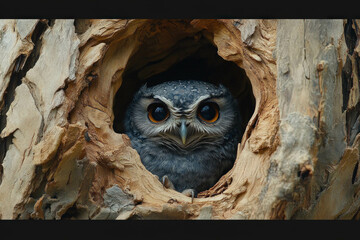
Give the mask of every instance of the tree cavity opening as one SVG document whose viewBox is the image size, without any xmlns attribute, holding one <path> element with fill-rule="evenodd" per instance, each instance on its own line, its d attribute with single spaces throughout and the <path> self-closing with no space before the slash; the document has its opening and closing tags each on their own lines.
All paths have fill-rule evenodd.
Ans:
<svg viewBox="0 0 360 240">
<path fill-rule="evenodd" d="M 151 86 L 168 81 L 177 80 L 198 80 L 212 83 L 216 85 L 220 84 L 224 85 L 238 102 L 238 109 L 242 118 L 241 125 L 241 134 L 243 134 L 250 119 L 254 113 L 255 107 L 255 98 L 253 92 L 251 83 L 244 69 L 240 68 L 237 63 L 225 60 L 219 55 L 217 46 L 213 41 L 213 34 L 207 30 L 197 30 L 186 21 L 175 22 L 182 27 L 175 27 L 168 22 L 164 21 L 151 21 L 150 25 L 145 24 L 136 30 L 131 40 L 140 42 L 131 54 L 127 61 L 126 65 L 122 71 L 119 87 L 113 99 L 113 130 L 118 133 L 124 133 L 124 120 L 126 111 L 132 100 L 135 94 L 145 83 L 149 86 Z M 221 174 L 224 174 L 233 167 L 233 162 L 231 166 Z M 246 140 L 240 138 L 238 142 Z"/>
<path fill-rule="evenodd" d="M 186 21 L 181 21 L 181 27 L 176 28 L 169 26 L 171 21 L 165 22 L 167 21 L 154 21 L 149 24 L 156 29 L 157 33 L 147 38 L 148 33 L 142 34 L 141 28 L 137 39 L 141 39 L 142 43 L 129 59 L 122 75 L 122 82 L 120 87 L 116 93 L 113 104 L 113 111 L 114 115 L 113 128 L 116 133 L 124 133 L 123 120 L 127 108 L 136 92 L 143 84 L 154 85 L 162 82 L 174 80 L 200 80 L 210 82 L 216 84 L 222 84 L 229 89 L 233 96 L 238 100 L 240 113 L 243 118 L 243 128 L 244 130 L 254 112 L 255 106 L 255 99 L 250 81 L 246 74 L 244 69 L 240 68 L 236 63 L 225 60 L 218 55 L 218 49 L 212 41 L 212 33 L 205 30 L 197 31 L 190 26 Z"/>
</svg>

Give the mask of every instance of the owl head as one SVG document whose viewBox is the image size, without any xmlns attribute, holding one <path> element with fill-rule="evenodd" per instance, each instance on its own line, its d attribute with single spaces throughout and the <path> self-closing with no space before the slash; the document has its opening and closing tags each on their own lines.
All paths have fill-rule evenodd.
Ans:
<svg viewBox="0 0 360 240">
<path fill-rule="evenodd" d="M 130 137 L 133 136 L 155 142 L 175 151 L 191 151 L 206 146 L 223 143 L 227 138 L 234 137 L 239 138 L 241 130 L 241 121 L 237 101 L 232 96 L 228 89 L 221 85 L 216 85 L 208 82 L 193 80 L 176 80 L 161 83 L 150 87 L 146 84 L 140 88 L 134 97 L 132 102 L 128 108 L 125 119 L 125 131 Z"/>
</svg>

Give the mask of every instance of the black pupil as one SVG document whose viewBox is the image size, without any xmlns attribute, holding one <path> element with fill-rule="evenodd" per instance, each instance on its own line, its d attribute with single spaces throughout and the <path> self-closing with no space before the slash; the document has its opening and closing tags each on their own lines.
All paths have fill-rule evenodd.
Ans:
<svg viewBox="0 0 360 240">
<path fill-rule="evenodd" d="M 167 116 L 167 110 L 164 106 L 158 105 L 159 106 L 154 106 L 151 113 L 153 118 L 155 119 L 153 120 L 160 121 L 164 120 Z"/>
<path fill-rule="evenodd" d="M 216 114 L 216 111 L 214 107 L 209 104 L 204 105 L 201 109 L 200 112 L 201 117 L 204 118 L 204 119 L 209 121 L 215 118 Z"/>
</svg>

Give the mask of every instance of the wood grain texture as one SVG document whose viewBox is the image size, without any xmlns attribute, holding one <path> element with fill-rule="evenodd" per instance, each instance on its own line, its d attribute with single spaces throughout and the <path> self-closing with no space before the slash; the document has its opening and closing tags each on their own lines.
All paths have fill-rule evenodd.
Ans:
<svg viewBox="0 0 360 240">
<path fill-rule="evenodd" d="M 2 219 L 307 219 L 359 219 L 359 213 L 359 106 L 359 22 L 340 20 L 272 20 L 210 19 L 176 20 L 137 19 L 133 20 L 95 19 L 57 20 L 0 20 L 0 50 L 5 56 L 0 63 L 0 105 L 6 116 L 0 116 L 4 124 L 1 130 L 1 149 L 6 152 L 0 162 L 2 167 L 0 187 L 0 214 Z M 125 100 L 148 78 L 165 71 L 198 51 L 206 44 L 215 47 L 218 56 L 242 69 L 244 82 L 227 82 L 238 95 L 248 96 L 251 87 L 255 104 L 238 150 L 235 165 L 213 187 L 201 193 L 194 200 L 173 190 L 164 188 L 158 178 L 145 169 L 138 154 L 131 146 L 130 138 L 114 129 L 116 100 Z M 11 81 L 18 62 L 22 66 L 20 84 Z M 14 99 L 5 96 L 11 85 L 14 89 Z M 240 99 L 245 108 L 249 105 L 247 96 Z M 22 53 L 23 60 L 17 60 Z"/>
</svg>

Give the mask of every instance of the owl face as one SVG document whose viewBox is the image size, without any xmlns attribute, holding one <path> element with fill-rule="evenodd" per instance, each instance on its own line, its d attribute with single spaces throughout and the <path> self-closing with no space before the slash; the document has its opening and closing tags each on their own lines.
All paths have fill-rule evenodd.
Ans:
<svg viewBox="0 0 360 240">
<path fill-rule="evenodd" d="M 237 111 L 237 105 L 230 93 L 225 87 L 221 85 L 217 86 L 206 82 L 190 80 L 179 80 L 166 82 L 151 87 L 143 86 L 135 96 L 132 105 L 129 109 L 127 118 L 131 119 L 133 131 L 149 140 L 154 141 L 159 144 L 175 150 L 193 150 L 202 146 L 212 144 L 223 142 L 223 137 L 234 125 L 234 121 L 239 121 Z"/>
</svg>

